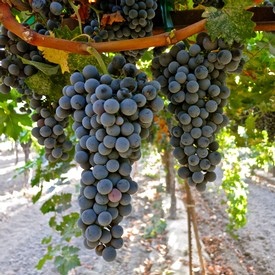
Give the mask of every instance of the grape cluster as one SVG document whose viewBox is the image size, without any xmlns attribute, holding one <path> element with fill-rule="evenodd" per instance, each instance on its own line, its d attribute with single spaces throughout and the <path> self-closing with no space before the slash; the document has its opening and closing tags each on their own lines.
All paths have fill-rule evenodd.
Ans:
<svg viewBox="0 0 275 275">
<path fill-rule="evenodd" d="M 32 0 L 31 3 L 31 8 L 33 12 L 42 15 L 42 17 L 46 19 L 45 21 L 44 19 L 45 25 L 45 27 L 40 27 L 38 31 L 39 31 L 40 34 L 49 34 L 49 31 L 51 31 L 61 26 L 62 20 L 64 20 L 64 18 L 69 18 L 72 14 L 73 16 L 74 12 L 71 6 L 68 1 L 64 0 L 59 1 L 57 0 L 52 1 L 48 0 Z"/>
<path fill-rule="evenodd" d="M 186 179 L 191 186 L 195 186 L 199 190 L 204 190 L 208 181 L 213 181 L 217 178 L 214 170 L 216 166 L 221 160 L 221 154 L 217 151 L 219 147 L 218 143 L 215 139 L 215 134 L 228 123 L 228 118 L 223 112 L 223 107 L 227 104 L 227 100 L 230 94 L 230 90 L 226 85 L 226 73 L 238 72 L 243 65 L 242 56 L 242 50 L 237 46 L 230 48 L 220 39 L 212 42 L 210 38 L 206 33 L 200 33 L 197 37 L 197 42 L 190 46 L 187 51 L 183 42 L 178 43 L 171 48 L 169 52 L 165 52 L 159 56 L 154 58 L 152 62 L 152 71 L 155 78 L 161 85 L 162 91 L 169 100 L 168 110 L 174 114 L 178 124 L 171 129 L 171 143 L 174 148 L 174 156 L 182 166 L 178 171 L 179 177 Z"/>
<path fill-rule="evenodd" d="M 1 49 L 5 49 L 0 53 L 4 53 L 1 57 L 1 62 L 0 69 L 1 79 L 0 92 L 5 94 L 10 92 L 11 87 L 16 89 L 22 95 L 16 100 L 19 102 L 24 104 L 20 109 L 21 112 L 26 112 L 30 114 L 34 110 L 35 112 L 32 116 L 32 120 L 37 123 L 37 126 L 32 129 L 32 133 L 35 138 L 37 138 L 39 144 L 45 146 L 46 151 L 45 155 L 49 162 L 54 162 L 58 160 L 62 160 L 65 161 L 69 159 L 69 153 L 73 148 L 71 141 L 67 140 L 64 130 L 68 123 L 68 119 L 62 119 L 55 115 L 56 104 L 51 104 L 47 97 L 37 94 L 33 91 L 25 84 L 24 80 L 28 77 L 36 73 L 37 69 L 32 65 L 24 64 L 20 58 L 21 57 L 30 61 L 41 62 L 47 63 L 35 46 L 30 45 L 6 29 L 2 25 L 1 29 L 0 40 Z"/>
<path fill-rule="evenodd" d="M 198 5 L 202 5 L 208 7 L 222 8 L 224 5 L 224 1 L 222 0 L 193 0 L 193 7 L 197 7 Z"/>
<path fill-rule="evenodd" d="M 153 122 L 154 113 L 159 111 L 163 108 L 164 104 L 158 93 L 160 86 L 157 81 L 147 81 L 147 76 L 143 72 L 139 72 L 135 65 L 128 63 L 122 55 L 116 55 L 108 67 L 108 74 L 100 74 L 95 66 L 89 65 L 85 66 L 82 72 L 74 72 L 70 78 L 71 85 L 65 86 L 56 111 L 57 116 L 65 118 L 72 114 L 74 121 L 72 127 L 79 141 L 76 147 L 75 160 L 83 169 L 81 176 L 81 190 L 78 200 L 81 211 L 81 217 L 78 223 L 85 237 L 85 246 L 90 249 L 95 249 L 98 255 L 102 255 L 106 261 L 113 261 L 116 256 L 116 249 L 122 248 L 123 242 L 122 236 L 123 230 L 119 224 L 125 215 L 129 215 L 132 209 L 131 202 L 131 195 L 137 191 L 138 185 L 131 177 L 132 164 L 141 157 L 141 140 L 149 136 L 149 132 Z"/>
<path fill-rule="evenodd" d="M 23 64 L 22 60 L 18 57 L 21 57 L 30 61 L 45 62 L 44 58 L 42 56 L 35 46 L 30 45 L 6 29 L 5 27 L 1 26 L 0 33 L 0 48 L 2 48 L 1 52 L 0 77 L 1 77 L 0 92 L 6 94 L 10 92 L 11 87 L 16 89 L 22 96 L 17 100 L 25 104 L 19 110 L 23 112 L 31 113 L 29 106 L 29 100 L 33 97 L 33 93 L 27 86 L 24 81 L 27 77 L 31 76 L 37 72 L 37 70 L 34 66 L 27 64 Z"/>
<path fill-rule="evenodd" d="M 83 32 L 89 35 L 97 42 L 111 40 L 118 40 L 138 38 L 149 36 L 152 34 L 153 27 L 153 23 L 152 21 L 155 16 L 155 11 L 157 8 L 157 0 L 142 0 L 138 1 L 130 0 L 124 0 L 118 1 L 112 0 L 114 1 L 97 1 L 97 9 L 101 10 L 104 15 L 119 12 L 125 21 L 121 22 L 114 22 L 103 27 L 101 26 L 97 19 L 97 15 L 91 12 L 91 19 L 84 27 Z M 145 50 L 132 50 L 130 51 L 125 51 L 121 52 L 130 63 L 135 63 L 143 54 Z"/>
<path fill-rule="evenodd" d="M 274 141 L 275 137 L 275 112 L 270 111 L 263 114 L 256 119 L 255 124 L 256 128 L 261 131 L 264 130 L 267 132 L 269 141 L 272 142 Z"/>
<path fill-rule="evenodd" d="M 45 156 L 48 161 L 52 163 L 59 161 L 68 161 L 70 158 L 70 153 L 73 148 L 72 142 L 68 139 L 64 130 L 68 125 L 68 118 L 61 118 L 56 115 L 55 112 L 58 105 L 54 103 L 50 103 L 46 98 L 39 95 L 33 95 L 33 97 L 30 101 L 31 108 L 36 111 L 32 115 L 32 120 L 36 122 L 36 126 L 32 130 L 32 135 L 37 139 L 39 144 L 45 147 Z"/>
</svg>

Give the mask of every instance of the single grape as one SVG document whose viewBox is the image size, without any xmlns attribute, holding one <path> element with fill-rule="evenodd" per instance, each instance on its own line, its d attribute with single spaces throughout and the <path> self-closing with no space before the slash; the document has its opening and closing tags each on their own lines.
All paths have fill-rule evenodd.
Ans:
<svg viewBox="0 0 275 275">
<path fill-rule="evenodd" d="M 104 228 L 102 231 L 102 233 L 101 237 L 99 241 L 104 244 L 105 244 L 109 243 L 112 239 L 112 235 L 110 231 Z M 101 249 L 102 250 L 104 249 L 104 245 Z M 102 256 L 102 253 L 101 254 Z"/>
<path fill-rule="evenodd" d="M 122 197 L 122 194 L 118 189 L 114 188 L 113 189 L 108 195 L 109 200 L 112 202 L 119 202 Z"/>
<path fill-rule="evenodd" d="M 84 224 L 89 225 L 93 224 L 96 220 L 97 218 L 97 214 L 91 209 L 87 209 L 83 211 L 81 215 L 81 219 Z"/>
<path fill-rule="evenodd" d="M 86 230 L 85 233 L 85 237 L 86 237 L 88 241 L 93 242 L 95 242 L 99 240 L 102 234 L 102 231 L 100 227 L 96 225 L 92 224 L 94 225 L 89 225 Z"/>
<path fill-rule="evenodd" d="M 102 256 L 105 261 L 110 262 L 114 260 L 115 260 L 117 254 L 115 249 L 111 246 L 107 246 L 109 247 L 105 247 L 102 252 Z"/>
<path fill-rule="evenodd" d="M 50 6 L 50 10 L 52 13 L 53 14 L 57 16 L 61 15 L 63 8 L 63 6 L 58 2 L 54 1 L 52 2 L 51 2 Z"/>
<path fill-rule="evenodd" d="M 108 211 L 104 211 L 100 213 L 97 218 L 97 221 L 100 226 L 106 226 L 110 225 L 110 224 L 112 221 L 112 216 Z"/>
</svg>

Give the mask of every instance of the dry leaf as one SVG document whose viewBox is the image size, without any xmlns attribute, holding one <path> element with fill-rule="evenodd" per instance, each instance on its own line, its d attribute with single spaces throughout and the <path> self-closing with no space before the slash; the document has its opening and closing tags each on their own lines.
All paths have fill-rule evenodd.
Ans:
<svg viewBox="0 0 275 275">
<path fill-rule="evenodd" d="M 109 14 L 104 14 L 102 17 L 101 22 L 101 26 L 104 27 L 107 25 L 111 25 L 116 22 L 124 22 L 125 20 L 124 18 L 118 10 L 117 12 Z"/>
<path fill-rule="evenodd" d="M 68 59 L 69 52 L 48 48 L 42 47 L 38 47 L 38 48 L 42 53 L 44 57 L 44 58 L 53 63 L 58 64 L 60 65 L 62 73 L 69 72 Z"/>
</svg>

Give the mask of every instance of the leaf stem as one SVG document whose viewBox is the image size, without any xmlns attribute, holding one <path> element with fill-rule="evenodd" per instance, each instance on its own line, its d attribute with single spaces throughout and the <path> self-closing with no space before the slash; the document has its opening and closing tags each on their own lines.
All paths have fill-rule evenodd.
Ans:
<svg viewBox="0 0 275 275">
<path fill-rule="evenodd" d="M 87 51 L 96 58 L 97 61 L 103 73 L 103 74 L 107 74 L 108 72 L 105 64 L 101 56 L 98 51 L 94 48 L 93 47 L 89 47 L 88 49 L 87 47 Z"/>
<path fill-rule="evenodd" d="M 75 5 L 74 4 L 71 0 L 68 0 L 68 1 L 70 5 L 74 11 L 77 17 L 79 28 L 81 35 L 82 33 L 82 29 L 81 18 L 79 12 L 79 6 Z"/>
</svg>

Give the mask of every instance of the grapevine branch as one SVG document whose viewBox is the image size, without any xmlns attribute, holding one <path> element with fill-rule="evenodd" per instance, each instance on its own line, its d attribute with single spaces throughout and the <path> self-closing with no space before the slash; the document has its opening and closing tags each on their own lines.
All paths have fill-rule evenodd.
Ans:
<svg viewBox="0 0 275 275">
<path fill-rule="evenodd" d="M 205 30 L 206 19 L 203 19 L 195 23 L 183 28 L 169 32 L 165 32 L 148 37 L 127 40 L 104 42 L 80 42 L 51 37 L 39 34 L 17 22 L 11 12 L 11 7 L 6 3 L 0 2 L 0 21 L 6 28 L 31 45 L 40 46 L 79 54 L 88 55 L 91 47 L 100 52 L 115 52 L 144 49 L 152 47 L 169 46 Z M 258 22 L 254 30 L 275 31 L 275 24 L 273 23 Z"/>
<path fill-rule="evenodd" d="M 204 30 L 205 28 L 206 19 L 204 19 L 187 27 L 181 29 L 163 33 L 149 37 L 119 41 L 99 42 L 93 43 L 72 41 L 41 35 L 17 22 L 11 12 L 9 5 L 4 3 L 0 2 L 0 20 L 5 27 L 12 32 L 31 45 L 39 46 L 67 51 L 72 53 L 85 54 L 89 54 L 89 48 L 93 47 L 95 49 L 99 52 L 114 52 L 143 49 L 151 47 L 162 46 L 167 46 L 178 42 Z"/>
</svg>

